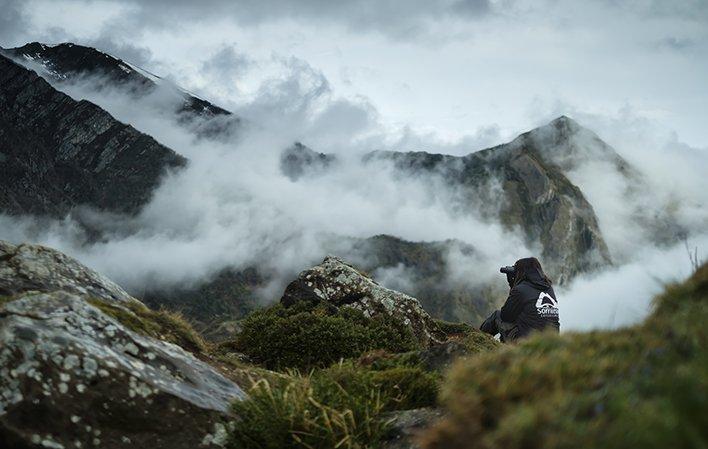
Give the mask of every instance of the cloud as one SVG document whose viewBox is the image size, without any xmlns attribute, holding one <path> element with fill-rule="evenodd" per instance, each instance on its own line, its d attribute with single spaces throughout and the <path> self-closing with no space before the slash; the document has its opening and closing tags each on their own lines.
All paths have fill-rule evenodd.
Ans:
<svg viewBox="0 0 708 449">
<path fill-rule="evenodd" d="M 380 148 L 386 132 L 378 125 L 372 106 L 333 96 L 326 77 L 303 61 L 291 58 L 282 62 L 287 71 L 281 77 L 265 80 L 255 99 L 235 111 L 249 123 L 236 137 L 217 141 L 198 138 L 172 114 L 174 97 L 157 92 L 137 100 L 119 89 L 108 89 L 104 80 L 88 78 L 56 85 L 73 97 L 90 100 L 190 159 L 187 169 L 166 178 L 144 210 L 136 217 L 119 217 L 93 212 L 81 217 L 106 233 L 100 241 L 87 243 L 81 228 L 72 218 L 41 225 L 30 219 L 3 217 L 2 238 L 42 242 L 61 249 L 134 291 L 201 281 L 225 267 L 243 268 L 256 265 L 273 278 L 276 285 L 282 285 L 299 271 L 319 261 L 327 252 L 350 253 L 348 237 L 363 238 L 385 233 L 413 241 L 436 241 L 454 238 L 474 246 L 476 253 L 465 261 L 469 264 L 500 258 L 508 261 L 527 253 L 522 238 L 479 216 L 472 203 L 464 214 L 449 207 L 458 193 L 444 187 L 444 179 L 394 176 L 391 165 L 362 164 L 358 152 L 374 142 L 374 135 L 381 136 Z M 297 139 L 335 149 L 342 162 L 323 174 L 293 182 L 280 172 L 279 161 L 281 151 Z M 388 283 L 397 272 L 389 270 L 379 273 Z M 479 282 L 485 274 L 478 274 L 467 281 Z"/>
<path fill-rule="evenodd" d="M 212 20 L 216 18 L 227 18 L 243 26 L 256 26 L 266 23 L 290 20 L 301 20 L 324 24 L 339 24 L 353 31 L 373 31 L 397 39 L 412 38 L 425 33 L 431 20 L 457 18 L 470 19 L 482 17 L 492 12 L 492 3 L 488 0 L 414 0 L 403 3 L 395 0 L 358 0 L 342 2 L 335 2 L 324 0 L 306 0 L 295 2 L 284 0 L 208 0 L 197 3 L 185 0 L 175 1 L 158 0 L 147 2 L 130 2 L 137 8 L 128 16 L 132 23 L 141 23 L 160 24 L 165 27 L 174 27 L 174 19 L 178 17 L 182 19 L 189 17 L 193 21 Z"/>
<path fill-rule="evenodd" d="M 571 285 L 556 292 L 558 296 L 561 320 L 561 330 L 585 331 L 593 329 L 606 329 L 626 326 L 638 323 L 645 318 L 651 310 L 653 298 L 665 288 L 667 284 L 683 280 L 692 273 L 694 268 L 683 242 L 666 249 L 659 249 L 648 246 L 635 255 L 634 261 L 592 276 L 582 277 L 574 281 Z M 705 251 L 708 246 L 708 235 L 704 235 L 688 243 Z"/>
<path fill-rule="evenodd" d="M 696 44 L 695 40 L 688 38 L 682 38 L 671 36 L 658 40 L 655 44 L 657 49 L 666 49 L 680 52 L 685 51 L 695 46 Z"/>
<path fill-rule="evenodd" d="M 3 11 L 0 15 L 0 45 L 5 46 L 9 46 L 14 43 L 17 36 L 20 32 L 26 31 L 29 26 L 29 20 L 24 11 L 24 0 L 0 0 L 0 11 Z"/>
</svg>

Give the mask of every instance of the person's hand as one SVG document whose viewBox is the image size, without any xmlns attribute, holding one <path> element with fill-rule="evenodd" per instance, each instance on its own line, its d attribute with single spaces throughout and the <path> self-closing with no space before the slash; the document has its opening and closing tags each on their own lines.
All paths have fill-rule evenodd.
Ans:
<svg viewBox="0 0 708 449">
<path fill-rule="evenodd" d="M 515 276 L 511 273 L 505 273 L 506 275 L 508 284 L 510 288 L 513 287 L 514 280 Z"/>
</svg>

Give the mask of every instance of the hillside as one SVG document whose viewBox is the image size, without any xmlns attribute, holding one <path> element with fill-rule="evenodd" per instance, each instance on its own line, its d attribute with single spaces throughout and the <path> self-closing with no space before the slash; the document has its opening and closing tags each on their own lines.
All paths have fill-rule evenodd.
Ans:
<svg viewBox="0 0 708 449">
<path fill-rule="evenodd" d="M 670 286 L 655 301 L 654 313 L 643 323 L 626 329 L 582 334 L 538 335 L 516 345 L 503 345 L 467 325 L 433 320 L 415 298 L 383 287 L 355 267 L 333 256 L 303 272 L 286 287 L 278 304 L 247 316 L 234 338 L 219 345 L 206 343 L 180 316 L 166 310 L 152 311 L 105 277 L 54 250 L 36 245 L 0 243 L 0 440 L 9 448 L 91 446 L 118 448 L 130 444 L 159 448 L 223 447 L 265 449 L 330 447 L 404 449 L 426 448 L 701 447 L 706 444 L 708 342 L 702 324 L 707 319 L 708 265 L 704 265 L 686 282 Z"/>
</svg>

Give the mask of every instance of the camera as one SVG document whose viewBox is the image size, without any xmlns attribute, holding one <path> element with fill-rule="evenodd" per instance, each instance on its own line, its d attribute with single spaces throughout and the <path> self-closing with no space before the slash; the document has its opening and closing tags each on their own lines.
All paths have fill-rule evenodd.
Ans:
<svg viewBox="0 0 708 449">
<path fill-rule="evenodd" d="M 500 268 L 500 272 L 508 275 L 513 276 L 515 273 L 515 267 L 513 266 L 504 266 Z"/>
</svg>

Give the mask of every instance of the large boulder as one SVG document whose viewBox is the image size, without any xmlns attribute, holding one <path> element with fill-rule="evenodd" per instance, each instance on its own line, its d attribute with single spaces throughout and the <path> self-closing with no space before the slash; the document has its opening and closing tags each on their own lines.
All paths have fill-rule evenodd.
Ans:
<svg viewBox="0 0 708 449">
<path fill-rule="evenodd" d="M 0 441 L 10 448 L 51 447 L 85 447 L 122 448 L 128 447 L 177 448 L 218 447 L 223 445 L 231 415 L 230 402 L 246 397 L 240 387 L 211 366 L 177 345 L 144 335 L 131 325 L 131 309 L 144 306 L 111 282 L 66 256 L 50 249 L 28 245 L 13 246 L 2 242 L 0 256 L 0 277 L 3 292 L 12 292 L 12 297 L 0 293 Z M 121 315 L 109 315 L 102 303 L 121 310 Z M 22 288 L 30 288 L 35 291 L 17 292 Z M 28 265 L 32 269 L 16 269 Z"/>
<path fill-rule="evenodd" d="M 299 301 L 326 302 L 337 307 L 348 307 L 360 310 L 368 317 L 385 314 L 401 322 L 410 328 L 414 336 L 423 347 L 443 342 L 444 335 L 430 316 L 421 306 L 418 300 L 410 296 L 381 286 L 368 276 L 335 256 L 327 256 L 321 264 L 300 273 L 298 277 L 288 285 L 281 299 L 281 303 L 287 307 Z"/>
<path fill-rule="evenodd" d="M 120 287 L 109 279 L 59 251 L 39 245 L 23 244 L 16 246 L 4 241 L 0 241 L 0 296 L 9 296 L 28 291 L 35 291 L 48 292 L 59 290 L 88 296 L 92 298 L 108 301 L 126 302 L 137 301 Z"/>
</svg>

